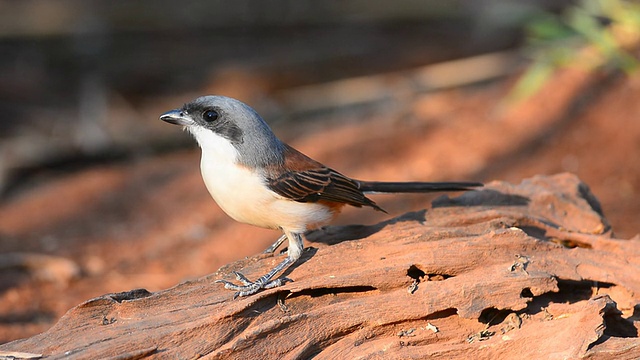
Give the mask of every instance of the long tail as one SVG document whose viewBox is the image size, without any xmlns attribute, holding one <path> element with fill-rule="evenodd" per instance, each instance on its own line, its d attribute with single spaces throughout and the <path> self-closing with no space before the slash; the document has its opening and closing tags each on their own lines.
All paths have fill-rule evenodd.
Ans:
<svg viewBox="0 0 640 360">
<path fill-rule="evenodd" d="M 471 190 L 477 187 L 482 187 L 483 183 L 473 182 L 385 182 L 363 181 L 357 181 L 357 182 L 361 191 L 367 193 L 423 193 L 447 191 L 462 191 Z"/>
</svg>

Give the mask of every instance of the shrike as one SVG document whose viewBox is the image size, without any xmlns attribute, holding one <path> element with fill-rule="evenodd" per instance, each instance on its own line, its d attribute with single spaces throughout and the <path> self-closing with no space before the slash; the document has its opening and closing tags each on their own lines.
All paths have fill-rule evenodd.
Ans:
<svg viewBox="0 0 640 360">
<path fill-rule="evenodd" d="M 241 286 L 225 280 L 218 280 L 228 289 L 236 291 L 234 297 L 251 295 L 262 289 L 277 287 L 291 280 L 285 277 L 276 278 L 277 274 L 287 268 L 300 258 L 303 248 L 303 235 L 306 231 L 329 223 L 346 204 L 358 207 L 367 206 L 379 211 L 385 211 L 364 194 L 369 193 L 415 193 L 445 191 L 462 191 L 483 185 L 475 182 L 378 182 L 354 180 L 310 158 L 278 139 L 263 119 L 249 106 L 237 100 L 222 96 L 202 96 L 186 104 L 182 108 L 169 111 L 159 116 L 162 121 L 183 126 L 194 136 L 202 150 L 201 171 L 206 187 L 213 198 L 225 213 L 237 221 L 265 228 L 282 230 L 283 235 L 264 252 L 272 253 L 288 238 L 288 256 L 270 271 L 253 282 L 238 272 L 234 273 Z"/>
</svg>

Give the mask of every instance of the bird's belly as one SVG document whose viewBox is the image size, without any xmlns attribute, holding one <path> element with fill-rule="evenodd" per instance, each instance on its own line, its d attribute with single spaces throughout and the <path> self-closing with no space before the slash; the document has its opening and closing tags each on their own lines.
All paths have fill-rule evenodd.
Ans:
<svg viewBox="0 0 640 360">
<path fill-rule="evenodd" d="M 224 212 L 237 221 L 265 228 L 277 229 L 281 228 L 289 231 L 302 232 L 312 227 L 320 226 L 329 222 L 333 216 L 331 209 L 324 205 L 316 203 L 301 203 L 286 199 L 268 189 L 263 182 L 262 177 L 250 169 L 234 164 L 226 164 L 207 162 L 203 160 L 200 167 L 206 187 L 211 195 Z"/>
</svg>

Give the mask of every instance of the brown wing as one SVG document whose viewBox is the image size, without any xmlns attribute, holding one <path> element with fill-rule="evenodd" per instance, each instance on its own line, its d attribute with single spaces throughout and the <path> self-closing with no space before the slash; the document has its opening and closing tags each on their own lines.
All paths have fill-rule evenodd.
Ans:
<svg viewBox="0 0 640 360">
<path fill-rule="evenodd" d="M 271 170 L 267 176 L 267 186 L 273 191 L 280 195 L 298 202 L 330 202 L 342 204 L 347 204 L 358 207 L 369 206 L 377 210 L 385 211 L 364 195 L 355 181 L 309 158 L 291 147 L 287 146 L 284 154 L 285 158 L 284 166 Z"/>
</svg>

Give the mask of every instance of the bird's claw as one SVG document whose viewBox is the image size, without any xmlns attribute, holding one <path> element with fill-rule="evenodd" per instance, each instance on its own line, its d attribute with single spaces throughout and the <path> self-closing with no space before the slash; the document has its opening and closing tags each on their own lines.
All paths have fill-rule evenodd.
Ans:
<svg viewBox="0 0 640 360">
<path fill-rule="evenodd" d="M 226 289 L 237 291 L 232 298 L 248 296 L 256 293 L 260 290 L 273 288 L 281 286 L 289 282 L 294 282 L 289 278 L 283 277 L 272 280 L 265 276 L 258 278 L 255 282 L 251 281 L 245 276 L 239 272 L 233 270 L 233 273 L 238 281 L 239 281 L 244 285 L 237 285 L 229 281 L 220 279 L 215 281 L 217 283 L 222 283 Z"/>
</svg>

